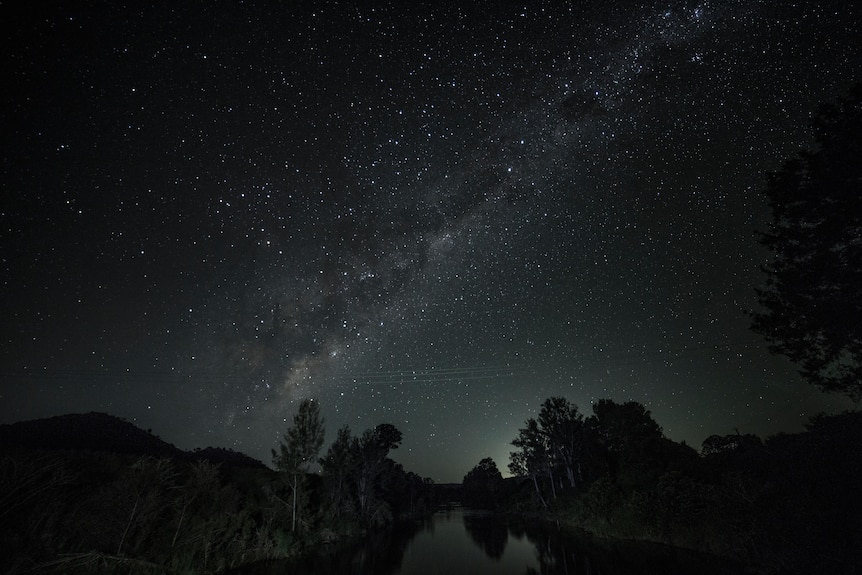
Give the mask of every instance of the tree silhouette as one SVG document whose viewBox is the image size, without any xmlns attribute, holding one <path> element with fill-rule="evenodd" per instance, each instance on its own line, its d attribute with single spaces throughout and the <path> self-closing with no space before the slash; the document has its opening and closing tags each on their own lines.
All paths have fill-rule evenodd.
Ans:
<svg viewBox="0 0 862 575">
<path fill-rule="evenodd" d="M 338 517 L 344 512 L 350 509 L 350 496 L 349 481 L 355 470 L 357 457 L 355 451 L 352 447 L 354 442 L 349 425 L 344 425 L 338 431 L 336 439 L 330 446 L 325 455 L 319 461 L 323 473 L 325 490 L 331 512 L 334 517 Z"/>
<path fill-rule="evenodd" d="M 762 234 L 761 243 L 773 252 L 774 260 L 762 267 L 767 276 L 766 285 L 756 290 L 761 309 L 751 312 L 753 330 L 766 338 L 773 353 L 784 355 L 797 364 L 806 379 L 824 390 L 844 393 L 858 402 L 862 398 L 862 83 L 852 89 L 850 98 L 821 107 L 813 122 L 817 151 L 802 151 L 769 177 L 765 192 L 773 213 L 768 231 Z"/>
<path fill-rule="evenodd" d="M 379 496 L 380 484 L 386 480 L 387 471 L 391 471 L 394 464 L 388 457 L 390 451 L 398 448 L 402 439 L 402 433 L 391 424 L 385 423 L 365 431 L 361 437 L 355 440 L 352 448 L 356 454 L 355 485 L 360 513 L 365 519 L 378 521 L 388 513 L 381 504 Z"/>
<path fill-rule="evenodd" d="M 542 494 L 539 486 L 538 477 L 550 468 L 549 461 L 552 455 L 548 446 L 547 438 L 539 429 L 537 421 L 533 418 L 528 418 L 526 427 L 519 429 L 518 436 L 510 443 L 519 450 L 510 453 L 509 471 L 514 475 L 520 477 L 527 476 L 531 478 L 537 495 L 543 506 L 547 507 L 547 503 Z M 553 489 L 553 477 L 551 477 L 551 484 Z"/>
<path fill-rule="evenodd" d="M 563 397 L 549 397 L 542 405 L 538 418 L 539 425 L 548 439 L 548 445 L 557 460 L 562 464 L 569 482 L 570 487 L 575 488 L 576 480 L 581 480 L 581 456 L 583 444 L 583 417 L 576 406 Z"/>
<path fill-rule="evenodd" d="M 301 403 L 293 421 L 293 425 L 284 436 L 279 446 L 279 452 L 272 450 L 273 462 L 277 470 L 284 473 L 292 491 L 292 517 L 291 530 L 296 531 L 297 503 L 304 480 L 309 467 L 315 460 L 324 440 L 324 425 L 318 404 L 309 399 L 305 399 Z"/>
<path fill-rule="evenodd" d="M 462 481 L 464 503 L 471 507 L 486 509 L 494 509 L 497 504 L 497 498 L 502 487 L 503 479 L 501 474 L 492 458 L 486 457 L 479 462 L 476 466 L 465 475 Z"/>
<path fill-rule="evenodd" d="M 594 414 L 587 422 L 590 434 L 604 452 L 607 467 L 611 476 L 616 480 L 637 481 L 639 477 L 655 468 L 655 460 L 659 458 L 664 438 L 660 427 L 642 404 L 632 401 L 617 403 L 609 399 L 601 399 L 592 406 Z"/>
<path fill-rule="evenodd" d="M 662 430 L 652 417 L 650 412 L 640 403 L 633 401 L 628 401 L 620 404 L 608 399 L 601 399 L 593 405 L 594 417 L 600 441 L 612 452 L 620 453 L 628 449 L 636 449 L 641 447 L 644 442 L 662 437 Z"/>
</svg>

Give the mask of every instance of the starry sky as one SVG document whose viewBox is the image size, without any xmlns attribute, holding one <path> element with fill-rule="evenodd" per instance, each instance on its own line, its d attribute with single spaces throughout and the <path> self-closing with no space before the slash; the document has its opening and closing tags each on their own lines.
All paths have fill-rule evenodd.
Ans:
<svg viewBox="0 0 862 575">
<path fill-rule="evenodd" d="M 220 445 L 266 461 L 303 397 L 320 401 L 330 441 L 341 424 L 360 431 L 386 421 L 403 431 L 402 447 L 392 454 L 405 468 L 438 481 L 457 481 L 483 457 L 492 456 L 504 471 L 511 440 L 548 395 L 564 395 L 588 414 L 598 398 L 645 403 L 668 437 L 697 447 L 709 434 L 796 432 L 812 414 L 853 406 L 805 383 L 784 358 L 771 356 L 743 312 L 756 306 L 753 288 L 764 281 L 758 267 L 770 257 L 756 242 L 770 215 L 762 191 L 766 173 L 810 141 L 809 120 L 820 102 L 834 100 L 862 78 L 860 8 L 851 2 L 645 0 L 640 2 L 456 2 L 414 3 L 289 2 L 67 3 L 59 7 L 3 3 L 2 130 L 0 423 L 97 410 L 126 418 L 183 449 Z"/>
</svg>

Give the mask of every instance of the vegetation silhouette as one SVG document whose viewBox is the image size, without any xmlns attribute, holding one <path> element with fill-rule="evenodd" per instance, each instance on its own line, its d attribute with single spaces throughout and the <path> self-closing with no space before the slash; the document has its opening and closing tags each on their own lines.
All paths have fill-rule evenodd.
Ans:
<svg viewBox="0 0 862 575">
<path fill-rule="evenodd" d="M 490 510 L 495 509 L 503 486 L 503 477 L 492 458 L 484 458 L 470 471 L 465 475 L 462 481 L 462 487 L 461 500 L 464 505 L 473 509 L 481 509 Z"/>
<path fill-rule="evenodd" d="M 379 544 L 362 548 L 362 573 L 397 569 L 408 541 L 424 524 L 419 520 L 391 529 L 400 519 L 423 517 L 455 497 L 520 518 L 537 518 L 609 540 L 634 539 L 720 555 L 766 571 L 793 573 L 852 573 L 862 562 L 862 501 L 857 486 L 862 467 L 862 412 L 815 416 L 803 432 L 761 439 L 749 433 L 707 437 L 700 452 L 667 439 L 649 412 L 640 403 L 603 400 L 594 404 L 588 418 L 562 397 L 546 400 L 526 428 L 536 435 L 528 442 L 514 441 L 512 459 L 532 465 L 520 476 L 502 480 L 494 461 L 486 457 L 466 475 L 462 494 L 453 486 L 439 486 L 401 468 L 388 454 L 402 442 L 397 428 L 384 423 L 356 437 L 344 426 L 320 460 L 321 473 L 306 473 L 294 523 L 290 476 L 227 450 L 207 450 L 225 456 L 219 464 L 200 457 L 200 452 L 182 452 L 124 421 L 101 414 L 65 417 L 0 427 L 0 542 L 16 552 L 0 557 L 2 572 L 129 573 L 217 573 L 265 560 L 292 558 L 325 545 L 370 537 Z M 543 572 L 587 562 L 593 570 L 604 561 L 599 554 L 586 559 L 563 540 L 538 532 L 531 540 L 543 550 Z M 478 515 L 464 519 L 467 533 L 491 559 L 503 556 L 508 535 L 499 525 Z M 101 448 L 103 432 L 123 430 L 133 447 L 112 451 Z M 543 457 L 522 456 L 538 446 Z M 51 450 L 53 432 L 60 448 Z"/>
<path fill-rule="evenodd" d="M 322 441 L 322 422 L 307 405 L 294 421 L 304 433 L 288 430 L 287 462 L 278 472 L 243 454 L 215 448 L 185 452 L 120 419 L 104 414 L 72 415 L 0 426 L 0 539 L 3 549 L 16 551 L 0 555 L 0 573 L 24 573 L 218 573 L 256 562 L 296 557 L 308 549 L 378 531 L 403 518 L 428 515 L 437 505 L 433 482 L 406 471 L 387 456 L 401 441 L 401 433 L 392 425 L 382 424 L 354 439 L 346 431 L 339 438 L 345 444 L 340 477 L 333 477 L 334 461 L 322 464 L 322 474 L 308 472 Z"/>
<path fill-rule="evenodd" d="M 579 430 L 577 458 L 563 458 L 556 442 L 565 440 L 555 433 L 560 421 L 531 417 L 514 441 L 510 469 L 522 471 L 514 480 L 506 480 L 495 507 L 521 517 L 537 517 L 608 539 L 629 539 L 660 543 L 720 555 L 764 570 L 791 573 L 854 573 L 862 563 L 862 498 L 858 490 L 858 478 L 862 472 L 862 412 L 816 416 L 801 433 L 777 435 L 763 440 L 749 433 L 707 437 L 700 452 L 666 438 L 648 410 L 638 403 L 601 400 L 593 405 L 593 415 L 584 419 L 561 398 L 551 398 L 542 405 L 565 406 L 570 428 Z M 578 468 L 580 481 L 573 484 L 567 480 L 565 467 Z"/>
<path fill-rule="evenodd" d="M 762 267 L 766 277 L 766 284 L 756 290 L 761 308 L 750 312 L 752 329 L 766 338 L 772 351 L 786 356 L 800 367 L 801 374 L 811 383 L 824 390 L 844 393 L 858 402 L 862 397 L 862 159 L 862 83 L 852 87 L 849 97 L 836 104 L 823 104 L 813 120 L 814 151 L 802 151 L 786 162 L 778 172 L 770 174 L 764 193 L 769 201 L 773 215 L 768 230 L 761 234 L 761 243 L 773 253 L 773 259 Z"/>
<path fill-rule="evenodd" d="M 278 452 L 272 450 L 273 463 L 291 489 L 291 531 L 296 532 L 297 514 L 300 510 L 299 498 L 306 495 L 306 479 L 310 466 L 317 457 L 324 440 L 325 431 L 324 422 L 320 414 L 319 405 L 307 398 L 301 402 L 293 421 L 293 425 L 287 432 L 280 443 Z"/>
</svg>

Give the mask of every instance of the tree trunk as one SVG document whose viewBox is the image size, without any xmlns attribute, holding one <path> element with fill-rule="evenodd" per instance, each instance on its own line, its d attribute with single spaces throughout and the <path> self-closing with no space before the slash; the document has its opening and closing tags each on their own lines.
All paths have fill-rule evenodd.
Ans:
<svg viewBox="0 0 862 575">
<path fill-rule="evenodd" d="M 556 489 L 554 481 L 554 476 L 552 471 L 550 467 L 548 469 L 548 475 L 549 477 L 552 490 L 552 494 L 554 499 L 558 498 L 557 497 Z"/>
<path fill-rule="evenodd" d="M 531 474 L 531 475 L 537 495 L 545 508 L 549 507 L 546 502 L 541 493 L 538 483 L 536 474 Z"/>
<path fill-rule="evenodd" d="M 294 532 L 296 528 L 297 500 L 297 489 L 298 477 L 294 475 L 292 488 L 293 488 L 292 514 L 292 524 L 291 531 Z"/>
<path fill-rule="evenodd" d="M 571 465 L 567 465 L 566 470 L 570 485 L 570 487 L 574 489 L 576 486 L 575 478 L 574 476 L 574 472 Z"/>
</svg>

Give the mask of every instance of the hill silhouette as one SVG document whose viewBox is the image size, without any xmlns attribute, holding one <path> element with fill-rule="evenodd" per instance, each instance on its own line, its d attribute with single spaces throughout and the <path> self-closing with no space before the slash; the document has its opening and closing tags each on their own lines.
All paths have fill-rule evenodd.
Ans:
<svg viewBox="0 0 862 575">
<path fill-rule="evenodd" d="M 245 454 L 231 449 L 212 447 L 208 447 L 203 449 L 197 449 L 187 455 L 198 460 L 206 460 L 214 464 L 220 464 L 233 467 L 256 468 L 266 469 L 268 467 L 260 461 Z"/>
<path fill-rule="evenodd" d="M 266 468 L 263 463 L 244 454 L 228 449 L 209 447 L 190 452 L 186 452 L 125 420 L 105 413 L 92 412 L 84 414 L 70 414 L 9 424 L 0 425 L 0 453 L 16 450 L 77 450 L 109 452 L 118 454 L 200 460 L 205 459 L 213 463 L 239 467 Z"/>
</svg>

